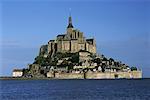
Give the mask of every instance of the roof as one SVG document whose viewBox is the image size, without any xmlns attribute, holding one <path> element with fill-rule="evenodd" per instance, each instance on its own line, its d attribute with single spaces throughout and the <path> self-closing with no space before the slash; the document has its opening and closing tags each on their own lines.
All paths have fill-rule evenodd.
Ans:
<svg viewBox="0 0 150 100">
<path fill-rule="evenodd" d="M 91 44 L 93 44 L 94 39 L 86 39 L 87 42 Z"/>
<path fill-rule="evenodd" d="M 83 50 L 78 51 L 80 52 L 84 52 L 91 53 L 89 51 Z"/>
<path fill-rule="evenodd" d="M 22 69 L 14 69 L 13 72 L 22 72 Z"/>
<path fill-rule="evenodd" d="M 54 42 L 56 40 L 49 40 L 49 42 Z"/>
<path fill-rule="evenodd" d="M 43 45 L 40 47 L 45 47 L 49 45 Z"/>
<path fill-rule="evenodd" d="M 95 39 L 86 39 L 86 41 L 93 41 Z"/>
<path fill-rule="evenodd" d="M 57 37 L 64 37 L 66 35 L 64 34 L 59 34 L 61 35 L 57 35 Z"/>
</svg>

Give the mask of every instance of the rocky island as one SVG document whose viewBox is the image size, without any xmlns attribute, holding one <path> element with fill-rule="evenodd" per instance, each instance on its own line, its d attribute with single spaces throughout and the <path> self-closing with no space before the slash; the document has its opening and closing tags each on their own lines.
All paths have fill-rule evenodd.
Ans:
<svg viewBox="0 0 150 100">
<path fill-rule="evenodd" d="M 142 78 L 142 71 L 138 69 L 135 67 L 131 67 L 126 64 L 122 63 L 121 61 L 117 61 L 112 58 L 108 58 L 101 54 L 98 54 L 96 50 L 96 42 L 94 38 L 85 38 L 84 33 L 79 30 L 74 28 L 72 22 L 72 18 L 73 17 L 69 16 L 68 27 L 67 25 L 66 33 L 58 35 L 57 36 L 54 40 L 49 40 L 47 44 L 41 46 L 39 51 L 39 55 L 35 58 L 35 61 L 31 64 L 28 65 L 27 68 L 21 69 L 14 69 L 13 72 L 13 77 L 30 78 L 42 78 L 63 79 L 107 79 L 126 78 Z"/>
</svg>

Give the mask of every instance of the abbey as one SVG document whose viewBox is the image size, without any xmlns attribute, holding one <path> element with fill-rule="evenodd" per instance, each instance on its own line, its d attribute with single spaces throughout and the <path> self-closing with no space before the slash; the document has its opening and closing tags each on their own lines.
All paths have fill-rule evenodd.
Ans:
<svg viewBox="0 0 150 100">
<path fill-rule="evenodd" d="M 96 43 L 94 38 L 88 39 L 85 38 L 83 32 L 81 32 L 73 27 L 72 20 L 71 16 L 69 16 L 69 19 L 67 28 L 65 33 L 63 34 L 57 35 L 57 37 L 53 40 L 49 40 L 49 42 L 45 45 L 40 46 L 40 50 L 39 54 L 35 59 L 33 63 L 28 65 L 26 69 L 20 70 L 13 70 L 13 76 L 16 77 L 22 77 L 32 78 L 30 77 L 39 78 L 44 78 L 44 77 L 60 79 L 104 79 L 109 78 L 113 79 L 118 78 L 141 78 L 142 76 L 142 71 L 138 70 L 135 66 L 131 67 L 126 64 L 122 63 L 121 61 L 117 61 L 112 58 L 108 58 L 103 55 L 98 54 L 96 51 Z"/>
<path fill-rule="evenodd" d="M 54 40 L 50 40 L 47 45 L 45 45 L 41 46 L 40 51 L 40 53 L 47 55 L 48 54 L 52 55 L 57 52 L 66 53 L 66 52 L 69 53 L 73 53 L 77 52 L 81 50 L 87 51 L 91 53 L 96 54 L 96 43 L 94 38 L 88 39 L 87 40 L 84 36 L 84 33 L 79 31 L 80 30 L 74 29 L 72 22 L 72 18 L 70 15 L 69 19 L 68 24 L 66 31 L 66 33 L 64 34 L 57 35 L 56 39 Z"/>
</svg>

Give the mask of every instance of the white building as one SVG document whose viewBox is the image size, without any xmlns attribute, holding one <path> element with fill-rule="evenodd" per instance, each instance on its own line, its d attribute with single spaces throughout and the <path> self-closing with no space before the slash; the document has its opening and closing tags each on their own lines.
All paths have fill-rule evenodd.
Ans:
<svg viewBox="0 0 150 100">
<path fill-rule="evenodd" d="M 19 77 L 23 76 L 23 71 L 20 69 L 14 69 L 12 75 L 14 77 Z"/>
<path fill-rule="evenodd" d="M 54 78 L 54 72 L 50 71 L 47 73 L 47 77 L 50 78 Z"/>
<path fill-rule="evenodd" d="M 98 68 L 98 71 L 102 71 L 102 69 L 100 65 Z"/>
</svg>

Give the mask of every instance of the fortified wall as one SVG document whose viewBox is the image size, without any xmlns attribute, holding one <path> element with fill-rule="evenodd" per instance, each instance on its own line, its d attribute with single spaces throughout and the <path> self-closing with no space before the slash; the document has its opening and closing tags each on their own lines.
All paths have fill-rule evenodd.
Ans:
<svg viewBox="0 0 150 100">
<path fill-rule="evenodd" d="M 123 78 L 142 78 L 142 72 L 140 71 L 132 71 L 130 72 L 104 72 L 106 73 L 98 72 L 89 72 L 85 73 L 86 80 L 87 79 L 108 79 Z"/>
<path fill-rule="evenodd" d="M 55 73 L 55 78 L 58 79 L 84 79 L 84 73 Z"/>
<path fill-rule="evenodd" d="M 105 73 L 101 72 L 93 72 L 79 73 L 58 73 L 48 72 L 47 75 L 48 78 L 61 79 L 115 79 L 128 78 L 126 79 L 133 78 L 142 78 L 142 71 L 132 71 L 130 72 L 103 72 Z"/>
</svg>

